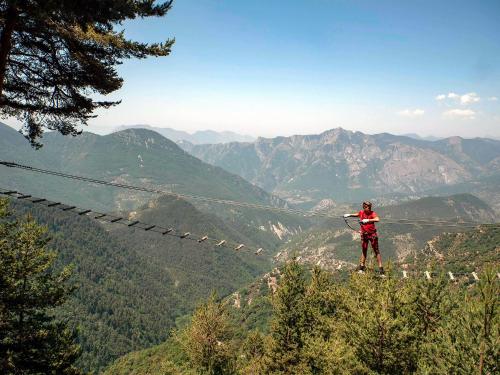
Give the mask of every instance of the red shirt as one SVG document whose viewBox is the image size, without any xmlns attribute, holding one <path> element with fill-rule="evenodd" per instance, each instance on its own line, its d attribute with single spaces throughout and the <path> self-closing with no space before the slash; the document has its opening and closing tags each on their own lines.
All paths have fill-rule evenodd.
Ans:
<svg viewBox="0 0 500 375">
<path fill-rule="evenodd" d="M 366 233 L 372 233 L 376 232 L 375 222 L 371 222 L 366 224 L 361 224 L 361 232 Z M 376 212 L 372 211 L 368 214 L 366 214 L 364 210 L 360 210 L 362 211 L 359 211 L 359 219 L 360 221 L 364 219 L 373 219 L 378 216 Z"/>
</svg>

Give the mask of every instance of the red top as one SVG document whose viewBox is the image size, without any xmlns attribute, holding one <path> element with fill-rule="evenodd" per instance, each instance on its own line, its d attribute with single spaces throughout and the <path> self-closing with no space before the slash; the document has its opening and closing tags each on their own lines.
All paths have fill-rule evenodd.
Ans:
<svg viewBox="0 0 500 375">
<path fill-rule="evenodd" d="M 366 233 L 372 233 L 376 232 L 375 222 L 371 222 L 366 224 L 361 224 L 361 232 Z M 376 212 L 372 211 L 368 214 L 366 214 L 364 210 L 360 210 L 362 211 L 359 211 L 359 219 L 360 221 L 364 219 L 373 219 L 378 216 Z"/>
</svg>

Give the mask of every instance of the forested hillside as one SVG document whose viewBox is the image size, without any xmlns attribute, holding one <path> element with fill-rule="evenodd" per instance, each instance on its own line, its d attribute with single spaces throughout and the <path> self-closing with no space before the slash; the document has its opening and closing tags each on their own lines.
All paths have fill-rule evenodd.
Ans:
<svg viewBox="0 0 500 375">
<path fill-rule="evenodd" d="M 223 296 L 250 282 L 259 274 L 269 267 L 266 254 L 259 257 L 245 251 L 237 253 L 231 248 L 216 248 L 210 245 L 127 229 L 121 230 L 113 224 L 103 225 L 86 217 L 20 201 L 12 200 L 11 204 L 16 216 L 31 213 L 38 222 L 49 226 L 52 241 L 48 244 L 58 253 L 58 266 L 74 264 L 74 281 L 77 287 L 74 297 L 58 313 L 79 330 L 78 341 L 84 351 L 78 363 L 86 370 L 97 371 L 125 353 L 159 343 L 167 337 L 177 318 L 189 313 L 200 300 L 204 299 L 214 290 Z M 249 247 L 256 244 L 258 240 L 246 237 L 217 218 L 198 211 L 188 203 L 163 196 L 133 213 L 139 219 L 174 226 L 180 230 L 196 230 L 214 236 L 219 236 L 234 242 L 246 242 Z M 269 244 L 274 244 L 271 237 Z"/>
<path fill-rule="evenodd" d="M 0 121 L 0 175 L 0 375 L 500 375 L 500 68 L 500 1 L 424 1 L 45 0 L 0 0 Z"/>
<path fill-rule="evenodd" d="M 142 129 L 130 129 L 104 136 L 86 133 L 74 138 L 64 137 L 54 133 L 49 133 L 44 136 L 44 147 L 37 151 L 31 148 L 20 134 L 8 126 L 0 124 L 0 160 L 6 160 L 113 182 L 201 196 L 275 206 L 287 206 L 285 202 L 269 194 L 238 176 L 229 173 L 220 168 L 209 165 L 186 153 L 173 142 L 150 130 Z M 135 209 L 153 198 L 153 194 L 130 190 L 114 188 L 64 179 L 4 167 L 0 167 L 0 172 L 3 188 L 12 189 L 84 207 L 107 211 Z M 275 234 L 274 226 L 284 226 L 284 235 L 289 235 L 308 225 L 306 221 L 293 216 L 215 204 L 193 202 L 201 209 L 246 226 L 246 231 L 258 230 L 263 226 L 265 231 Z"/>
<path fill-rule="evenodd" d="M 469 273 L 475 271 L 480 271 L 485 269 L 485 267 L 492 266 L 496 267 L 497 271 L 500 271 L 500 230 L 499 226 L 487 226 L 487 225 L 475 230 L 468 231 L 461 233 L 445 233 L 440 235 L 428 242 L 426 246 L 416 259 L 416 263 L 422 267 L 423 265 L 436 266 L 443 266 L 452 271 Z"/>
</svg>

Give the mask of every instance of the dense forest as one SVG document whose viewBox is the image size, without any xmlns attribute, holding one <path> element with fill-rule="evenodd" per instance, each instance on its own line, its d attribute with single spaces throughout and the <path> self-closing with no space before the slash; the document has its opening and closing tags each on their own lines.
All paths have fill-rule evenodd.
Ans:
<svg viewBox="0 0 500 375">
<path fill-rule="evenodd" d="M 267 263 L 265 259 L 234 252 L 232 249 L 203 246 L 191 241 L 186 242 L 139 231 L 121 230 L 115 227 L 108 228 L 86 217 L 12 199 L 10 203 L 11 218 L 22 218 L 29 214 L 38 222 L 48 227 L 48 246 L 57 253 L 53 267 L 58 270 L 68 265 L 73 265 L 73 275 L 71 279 L 76 289 L 66 303 L 57 310 L 57 315 L 68 323 L 70 328 L 78 333 L 77 341 L 82 350 L 77 364 L 86 371 L 97 372 L 119 357 L 129 352 L 158 344 L 167 338 L 177 319 L 191 312 L 198 302 L 204 300 L 213 289 L 224 295 L 228 294 L 250 282 L 265 269 Z M 230 228 L 218 226 L 219 222 L 199 212 L 187 203 L 164 198 L 156 209 L 137 210 L 139 215 L 160 220 L 163 210 L 175 209 L 182 212 L 183 225 L 195 227 L 201 222 L 210 223 L 206 229 L 213 235 L 225 229 L 230 234 Z"/>
<path fill-rule="evenodd" d="M 470 277 L 459 277 L 457 283 L 449 282 L 445 274 L 430 281 L 422 279 L 401 280 L 398 269 L 389 270 L 389 279 L 380 279 L 370 274 L 350 276 L 346 271 L 332 272 L 316 268 L 312 271 L 293 261 L 258 278 L 268 266 L 265 260 L 223 249 L 207 251 L 204 247 L 177 240 L 156 239 L 155 235 L 102 225 L 88 218 L 18 201 L 10 201 L 11 214 L 4 223 L 22 220 L 28 214 L 47 227 L 46 243 L 57 254 L 50 269 L 58 272 L 72 266 L 70 281 L 72 293 L 55 311 L 57 320 L 66 323 L 68 333 L 79 347 L 76 364 L 85 371 L 99 372 L 118 359 L 106 372 L 111 374 L 146 373 L 351 373 L 467 373 L 466 369 L 478 368 L 478 359 L 470 359 L 462 370 L 453 367 L 457 357 L 464 355 L 462 349 L 451 353 L 460 335 L 463 347 L 483 355 L 485 370 L 491 358 L 498 358 L 498 325 L 498 280 L 491 267 L 498 266 L 497 244 L 500 237 L 499 228 L 485 226 L 463 233 L 443 233 L 415 258 L 409 269 L 416 272 L 430 266 L 437 276 L 441 270 L 481 273 L 481 282 L 473 283 Z M 221 230 L 232 231 L 216 221 L 210 221 L 186 202 L 163 198 L 137 211 L 141 219 L 163 219 L 162 212 L 182 211 L 184 216 L 168 223 L 179 226 L 177 220 L 199 225 L 210 222 L 206 230 L 215 235 Z M 434 363 L 430 359 L 439 357 L 456 358 L 450 362 Z M 419 324 L 431 324 L 423 331 L 415 331 Z M 273 277 L 278 285 L 275 293 L 269 282 Z M 212 290 L 223 294 L 205 299 Z M 469 329 L 475 334 L 467 336 L 462 329 Z M 204 347 L 214 342 L 218 343 L 216 348 Z M 383 347 L 362 348 L 375 344 Z M 189 273 L 189 268 L 200 272 Z"/>
<path fill-rule="evenodd" d="M 354 274 L 344 281 L 318 268 L 308 271 L 293 260 L 284 267 L 277 291 L 268 297 L 271 313 L 263 327 L 247 330 L 242 318 L 246 317 L 228 303 L 213 296 L 198 307 L 191 318 L 171 334 L 169 340 L 157 347 L 125 356 L 107 370 L 106 374 L 357 374 L 492 374 L 498 372 L 500 335 L 499 301 L 500 285 L 496 275 L 490 267 L 481 274 L 481 280 L 475 284 L 451 283 L 444 274 L 430 281 L 423 279 L 402 280 L 398 277 L 381 278 L 371 274 Z"/>
</svg>

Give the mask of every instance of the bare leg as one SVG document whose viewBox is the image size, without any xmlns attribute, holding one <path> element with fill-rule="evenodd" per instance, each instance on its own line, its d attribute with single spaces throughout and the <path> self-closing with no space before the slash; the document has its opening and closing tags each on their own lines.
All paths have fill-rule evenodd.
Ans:
<svg viewBox="0 0 500 375">
<path fill-rule="evenodd" d="M 362 254 L 360 260 L 360 265 L 365 266 L 365 264 L 367 256 L 368 245 L 368 241 L 363 241 L 362 239 Z"/>
<path fill-rule="evenodd" d="M 377 260 L 379 268 L 383 268 L 383 265 L 381 255 L 379 250 L 378 241 L 378 237 L 375 237 L 371 239 L 371 245 L 373 250 L 376 255 Z"/>
</svg>

